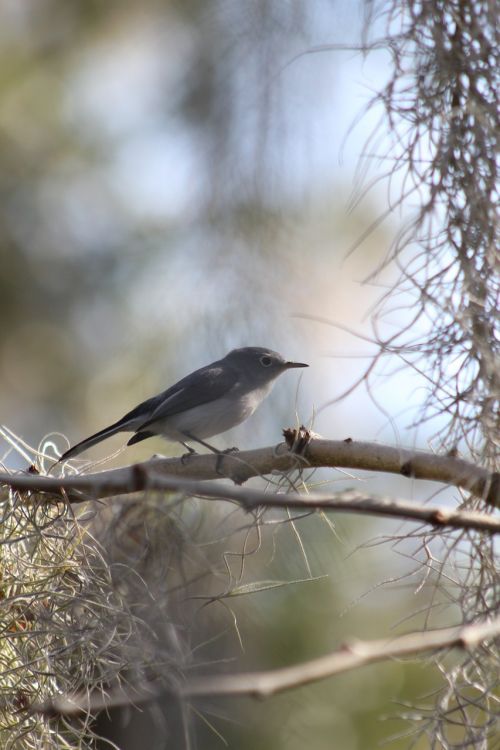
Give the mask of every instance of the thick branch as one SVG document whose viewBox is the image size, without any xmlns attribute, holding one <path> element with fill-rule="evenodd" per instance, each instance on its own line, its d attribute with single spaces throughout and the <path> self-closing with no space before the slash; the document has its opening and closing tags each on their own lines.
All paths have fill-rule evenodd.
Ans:
<svg viewBox="0 0 500 750">
<path fill-rule="evenodd" d="M 74 490 L 90 493 L 93 498 L 102 498 L 119 493 L 128 493 L 149 488 L 152 477 L 163 475 L 170 477 L 211 480 L 226 477 L 239 484 L 254 476 L 263 476 L 276 472 L 285 472 L 301 467 L 337 467 L 398 474 L 416 479 L 435 481 L 465 489 L 495 507 L 500 507 L 500 475 L 456 457 L 436 455 L 428 452 L 407 450 L 375 443 L 314 439 L 309 442 L 300 455 L 289 450 L 285 444 L 227 455 L 194 455 L 185 460 L 178 458 L 160 458 L 117 469 L 74 477 L 54 478 L 28 474 L 16 474 L 0 473 L 0 482 L 19 490 L 52 492 L 57 494 Z M 71 501 L 88 499 L 72 495 Z"/>
<path fill-rule="evenodd" d="M 304 663 L 270 671 L 196 677 L 188 680 L 181 693 L 186 696 L 212 695 L 249 695 L 262 698 L 293 688 L 308 684 L 357 667 L 391 658 L 401 657 L 424 652 L 450 648 L 473 649 L 483 643 L 500 635 L 500 616 L 493 621 L 429 631 L 410 633 L 400 637 L 370 641 L 361 641 L 351 640 L 333 653 Z"/>
<path fill-rule="evenodd" d="M 410 633 L 396 638 L 367 641 L 351 640 L 335 652 L 304 663 L 269 671 L 192 677 L 175 689 L 176 695 L 189 698 L 197 696 L 227 696 L 248 695 L 261 698 L 327 678 L 336 674 L 375 662 L 426 652 L 454 648 L 471 650 L 500 635 L 500 617 L 492 621 L 436 630 Z M 128 694 L 126 690 L 111 691 L 107 694 L 93 694 L 85 693 L 57 696 L 30 706 L 30 712 L 51 716 L 74 715 L 81 713 L 96 713 L 114 706 L 130 705 L 155 700 L 166 687 L 144 684 Z"/>
<path fill-rule="evenodd" d="M 257 489 L 163 475 L 155 470 L 154 462 L 129 468 L 129 474 L 123 476 L 117 472 L 103 472 L 98 474 L 57 479 L 46 477 L 32 476 L 12 477 L 11 486 L 24 489 L 29 485 L 39 501 L 41 490 L 46 490 L 48 500 L 55 494 L 79 501 L 88 499 L 88 495 L 76 494 L 75 490 L 86 490 L 96 497 L 151 490 L 182 492 L 193 496 L 234 501 L 248 510 L 257 507 L 295 508 L 306 511 L 321 509 L 345 512 L 359 512 L 374 515 L 418 521 L 444 527 L 474 529 L 494 534 L 500 533 L 500 518 L 484 513 L 418 504 L 410 501 L 370 495 L 356 490 L 349 490 L 332 494 L 320 493 L 310 493 L 303 495 L 297 493 L 269 492 Z"/>
</svg>

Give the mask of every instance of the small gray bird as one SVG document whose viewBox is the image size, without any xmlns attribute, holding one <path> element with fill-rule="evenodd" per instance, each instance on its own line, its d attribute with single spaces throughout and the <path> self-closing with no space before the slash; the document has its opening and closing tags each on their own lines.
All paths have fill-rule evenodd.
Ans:
<svg viewBox="0 0 500 750">
<path fill-rule="evenodd" d="M 123 418 L 70 448 L 60 457 L 59 462 L 68 459 L 119 432 L 135 432 L 126 445 L 132 445 L 157 434 L 180 443 L 191 452 L 195 452 L 185 441 L 193 441 L 215 451 L 204 439 L 224 432 L 244 421 L 253 413 L 270 391 L 277 377 L 288 369 L 307 367 L 307 364 L 287 361 L 278 353 L 268 349 L 257 347 L 246 347 L 230 351 L 224 358 L 191 373 L 163 392 L 143 402 L 126 414 Z"/>
</svg>

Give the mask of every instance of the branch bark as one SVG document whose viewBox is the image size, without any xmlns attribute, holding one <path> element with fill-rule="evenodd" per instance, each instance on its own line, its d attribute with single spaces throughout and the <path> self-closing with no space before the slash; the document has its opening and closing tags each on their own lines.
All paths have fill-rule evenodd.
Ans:
<svg viewBox="0 0 500 750">
<path fill-rule="evenodd" d="M 74 490 L 71 500 L 75 503 L 89 498 L 78 496 L 77 492 L 87 492 L 95 499 L 108 497 L 117 493 L 128 493 L 148 489 L 152 478 L 160 475 L 195 480 L 211 480 L 225 477 L 240 485 L 252 477 L 269 475 L 275 472 L 286 472 L 300 468 L 326 467 L 355 469 L 396 474 L 416 479 L 434 481 L 458 487 L 469 492 L 495 507 L 500 507 L 500 474 L 452 456 L 441 456 L 422 451 L 414 451 L 366 442 L 355 442 L 349 438 L 343 441 L 312 439 L 300 454 L 289 449 L 285 443 L 254 450 L 222 455 L 194 455 L 185 460 L 178 458 L 154 458 L 148 461 L 121 468 L 91 474 L 58 478 L 33 474 L 16 474 L 0 473 L 0 482 L 18 490 L 50 492 L 57 494 Z"/>
<path fill-rule="evenodd" d="M 406 656 L 439 649 L 458 648 L 467 650 L 476 648 L 482 643 L 500 636 L 500 617 L 490 622 L 475 623 L 442 629 L 410 633 L 396 638 L 367 641 L 351 640 L 335 652 L 304 663 L 269 671 L 195 677 L 188 680 L 182 690 L 183 696 L 247 695 L 262 698 L 293 688 L 321 680 L 344 671 L 387 659 Z"/>
<path fill-rule="evenodd" d="M 308 511 L 317 509 L 367 513 L 373 515 L 412 520 L 444 527 L 474 529 L 493 534 L 500 533 L 500 519 L 487 513 L 424 505 L 410 501 L 377 496 L 355 490 L 333 493 L 310 493 L 306 495 L 280 492 L 276 493 L 189 478 L 181 475 L 194 467 L 198 471 L 221 477 L 216 471 L 219 455 L 192 456 L 186 464 L 179 459 L 157 459 L 120 469 L 79 476 L 50 477 L 31 474 L 17 475 L 0 474 L 0 480 L 14 489 L 30 492 L 39 501 L 45 491 L 48 500 L 55 495 L 65 497 L 74 502 L 151 490 L 177 492 L 210 499 L 219 499 L 237 502 L 248 510 L 257 507 L 269 507 L 292 508 Z M 234 455 L 222 456 L 222 466 L 249 469 L 248 457 L 262 456 L 263 460 L 254 462 L 260 466 L 269 459 L 271 448 Z M 286 461 L 290 466 L 302 458 L 288 451 L 284 454 L 275 451 L 279 463 Z M 475 471 L 481 480 L 480 470 L 469 464 L 468 482 Z M 449 475 L 450 469 L 449 462 L 458 460 L 446 457 L 443 463 Z M 466 462 L 459 461 L 458 473 Z M 171 468 L 175 469 L 179 475 L 172 475 Z M 429 474 L 436 467 L 431 463 Z M 425 453 L 432 459 L 439 458 Z M 422 466 L 423 459 L 419 457 Z"/>
<path fill-rule="evenodd" d="M 369 641 L 351 640 L 332 653 L 303 663 L 268 671 L 189 677 L 183 685 L 176 685 L 175 696 L 189 698 L 200 696 L 237 696 L 245 695 L 262 698 L 324 679 L 343 672 L 376 662 L 425 652 L 455 648 L 471 650 L 500 635 L 500 616 L 496 620 L 421 632 L 413 632 L 399 637 Z M 158 684 L 145 684 L 129 692 L 122 689 L 104 694 L 77 693 L 72 695 L 58 695 L 41 702 L 35 702 L 29 708 L 30 713 L 38 713 L 48 716 L 71 716 L 83 713 L 96 713 L 112 707 L 147 702 L 159 697 L 162 692 L 173 692 L 173 687 L 167 688 Z"/>
</svg>

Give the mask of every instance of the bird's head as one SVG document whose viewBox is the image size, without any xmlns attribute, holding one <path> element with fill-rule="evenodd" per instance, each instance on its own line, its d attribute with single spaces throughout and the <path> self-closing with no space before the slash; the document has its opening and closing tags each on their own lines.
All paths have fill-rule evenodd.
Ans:
<svg viewBox="0 0 500 750">
<path fill-rule="evenodd" d="M 308 364 L 286 360 L 278 353 L 270 349 L 259 347 L 243 347 L 245 348 L 234 349 L 226 356 L 225 360 L 234 367 L 244 373 L 247 378 L 250 377 L 255 380 L 257 385 L 268 383 L 276 378 L 288 369 L 308 367 Z"/>
</svg>

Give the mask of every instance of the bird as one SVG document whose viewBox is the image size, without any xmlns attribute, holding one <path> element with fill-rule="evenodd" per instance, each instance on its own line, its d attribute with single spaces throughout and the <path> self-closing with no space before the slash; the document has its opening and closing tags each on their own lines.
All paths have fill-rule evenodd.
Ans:
<svg viewBox="0 0 500 750">
<path fill-rule="evenodd" d="M 275 380 L 288 369 L 309 367 L 304 363 L 285 360 L 278 352 L 260 347 L 243 347 L 231 351 L 224 357 L 189 374 L 163 392 L 142 402 L 117 421 L 71 447 L 60 456 L 58 463 L 76 456 L 104 440 L 120 432 L 134 432 L 126 445 L 131 446 L 148 438 L 158 435 L 183 445 L 190 454 L 196 452 L 187 442 L 199 443 L 217 454 L 219 451 L 204 440 L 222 433 L 239 424 L 251 416 L 272 389 Z"/>
</svg>

